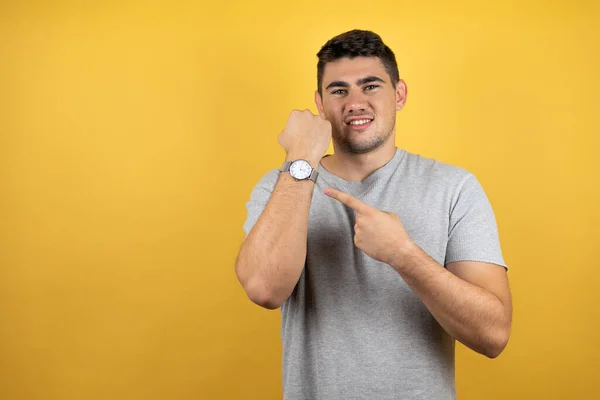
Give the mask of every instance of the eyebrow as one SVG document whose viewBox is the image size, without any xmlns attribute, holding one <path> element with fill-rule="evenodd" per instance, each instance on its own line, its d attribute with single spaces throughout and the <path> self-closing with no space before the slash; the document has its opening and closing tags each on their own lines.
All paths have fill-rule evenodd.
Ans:
<svg viewBox="0 0 600 400">
<path fill-rule="evenodd" d="M 384 83 L 386 82 L 382 79 L 376 76 L 367 76 L 369 77 L 362 78 L 357 81 L 356 82 L 357 86 L 361 86 L 368 83 L 377 82 Z M 327 91 L 331 88 L 336 87 L 348 87 L 350 86 L 348 82 L 342 81 L 332 81 L 326 88 Z"/>
</svg>

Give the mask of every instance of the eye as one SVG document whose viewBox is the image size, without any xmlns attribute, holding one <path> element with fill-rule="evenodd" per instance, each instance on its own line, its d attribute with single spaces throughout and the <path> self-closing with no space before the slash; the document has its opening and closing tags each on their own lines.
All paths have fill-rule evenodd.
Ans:
<svg viewBox="0 0 600 400">
<path fill-rule="evenodd" d="M 345 90 L 343 89 L 339 89 L 332 91 L 331 94 L 334 95 L 341 95 L 345 94 Z"/>
<path fill-rule="evenodd" d="M 367 85 L 364 89 L 368 91 L 373 90 L 379 87 L 379 85 Z"/>
</svg>

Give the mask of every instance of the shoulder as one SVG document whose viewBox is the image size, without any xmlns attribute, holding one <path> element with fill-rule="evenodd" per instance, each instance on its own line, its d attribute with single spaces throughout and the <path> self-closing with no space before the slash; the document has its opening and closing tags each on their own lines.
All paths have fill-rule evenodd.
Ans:
<svg viewBox="0 0 600 400">
<path fill-rule="evenodd" d="M 471 172 L 462 167 L 444 162 L 436 159 L 427 157 L 406 151 L 404 151 L 404 172 L 411 178 L 445 186 L 455 187 L 461 187 L 468 181 L 475 178 Z"/>
<path fill-rule="evenodd" d="M 272 169 L 268 171 L 261 177 L 256 186 L 259 187 L 267 188 L 271 190 L 272 190 L 276 183 L 278 179 L 280 172 L 278 169 Z"/>
<path fill-rule="evenodd" d="M 272 169 L 263 174 L 262 176 L 254 186 L 251 191 L 250 198 L 250 203 L 257 202 L 266 202 L 270 197 L 272 193 L 277 182 L 280 171 L 276 169 Z"/>
</svg>

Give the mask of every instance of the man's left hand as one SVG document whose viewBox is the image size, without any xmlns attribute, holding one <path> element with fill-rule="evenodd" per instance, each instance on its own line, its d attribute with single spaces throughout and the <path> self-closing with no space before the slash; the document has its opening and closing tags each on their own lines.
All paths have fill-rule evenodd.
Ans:
<svg viewBox="0 0 600 400">
<path fill-rule="evenodd" d="M 337 200 L 356 211 L 356 222 L 354 228 L 355 235 L 354 240 L 355 245 L 370 257 L 377 260 L 391 265 L 395 261 L 397 262 L 399 256 L 410 248 L 412 242 L 398 216 L 394 213 L 382 211 L 365 203 L 346 193 L 328 187 L 324 192 L 328 196 Z"/>
</svg>

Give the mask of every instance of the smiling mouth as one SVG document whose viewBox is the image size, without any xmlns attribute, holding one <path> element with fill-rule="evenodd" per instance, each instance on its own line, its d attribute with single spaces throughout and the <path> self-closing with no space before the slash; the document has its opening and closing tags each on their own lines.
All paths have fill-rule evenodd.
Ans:
<svg viewBox="0 0 600 400">
<path fill-rule="evenodd" d="M 345 123 L 351 130 L 360 132 L 365 131 L 370 127 L 374 119 L 374 117 L 366 116 L 361 116 L 359 117 L 354 117 L 349 121 Z"/>
<path fill-rule="evenodd" d="M 365 118 L 367 119 L 352 120 L 354 121 L 347 122 L 347 125 L 354 126 L 358 126 L 365 125 L 371 122 L 373 120 L 369 118 Z"/>
</svg>

